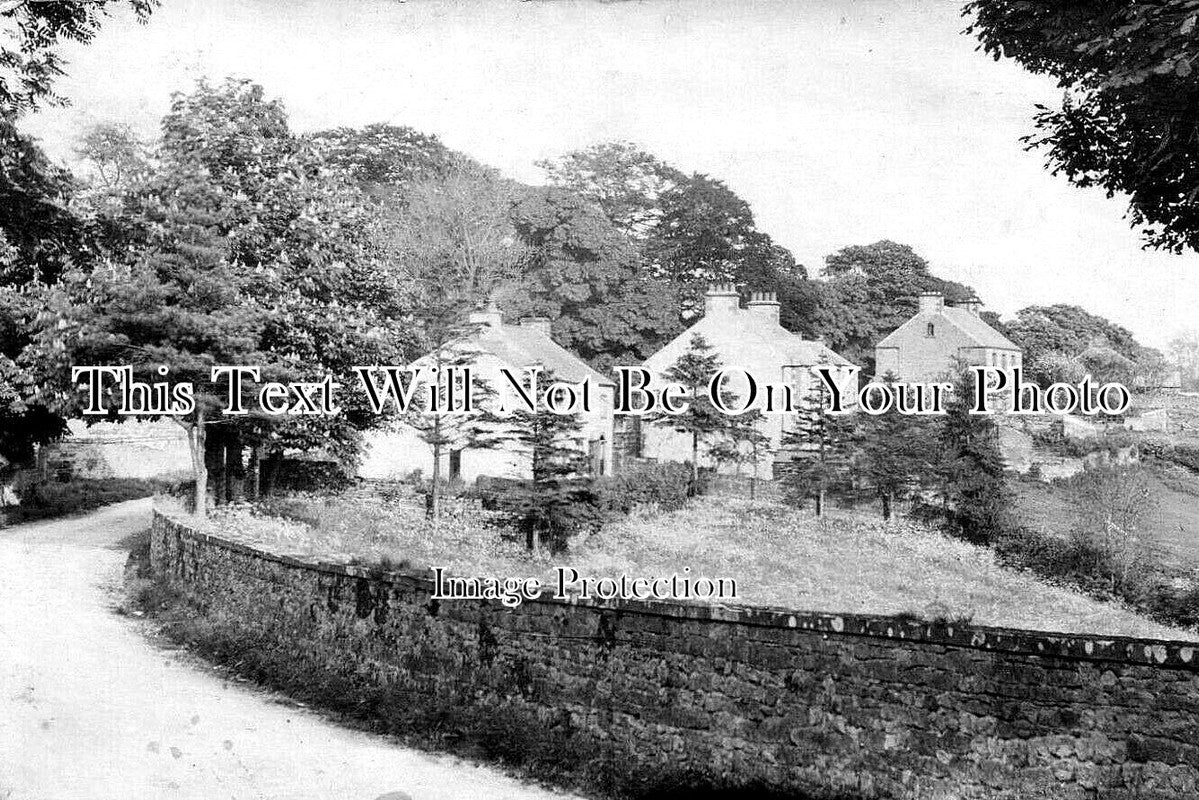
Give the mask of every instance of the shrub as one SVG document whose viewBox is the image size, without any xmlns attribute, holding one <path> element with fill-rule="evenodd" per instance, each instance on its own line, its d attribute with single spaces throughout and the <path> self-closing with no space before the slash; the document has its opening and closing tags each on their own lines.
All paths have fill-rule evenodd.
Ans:
<svg viewBox="0 0 1199 800">
<path fill-rule="evenodd" d="M 94 509 L 106 505 L 150 496 L 165 485 L 158 481 L 126 478 L 103 478 L 99 479 L 79 479 L 66 482 L 48 482 L 32 484 L 20 494 L 21 505 L 5 507 L 4 512 L 9 524 L 58 517 Z"/>
<path fill-rule="evenodd" d="M 638 507 L 653 506 L 665 511 L 672 511 L 682 508 L 688 499 L 691 480 L 690 471 L 686 464 L 669 462 L 637 464 L 632 466 L 620 475 L 597 480 L 597 488 L 605 508 L 615 513 L 628 514 Z"/>
<path fill-rule="evenodd" d="M 511 527 L 523 535 L 530 550 L 535 550 L 538 545 L 545 545 L 554 553 L 565 551 L 568 540 L 576 534 L 596 532 L 608 518 L 608 513 L 592 479 L 579 478 L 548 481 L 522 481 L 498 498 L 498 507 Z"/>
</svg>

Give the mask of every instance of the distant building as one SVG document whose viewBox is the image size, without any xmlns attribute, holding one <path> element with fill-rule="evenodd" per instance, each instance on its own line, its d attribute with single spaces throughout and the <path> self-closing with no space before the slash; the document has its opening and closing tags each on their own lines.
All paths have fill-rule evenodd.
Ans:
<svg viewBox="0 0 1199 800">
<path fill-rule="evenodd" d="M 767 383 L 790 386 L 797 403 L 808 394 L 815 380 L 811 368 L 817 365 L 846 368 L 854 365 L 819 341 L 806 340 L 779 324 L 780 305 L 773 293 L 755 293 L 745 309 L 740 306 L 740 295 L 732 285 L 718 285 L 708 289 L 702 318 L 647 359 L 643 364 L 659 380 L 692 345 L 693 336 L 700 335 L 719 358 L 723 366 L 746 370 L 762 388 Z M 691 461 L 691 439 L 665 425 L 641 425 L 643 433 L 642 456 L 666 461 Z M 778 450 L 783 433 L 793 425 L 794 414 L 766 414 L 760 428 L 769 438 L 768 455 L 759 472 L 760 477 L 772 477 L 772 454 Z M 743 399 L 748 386 L 742 381 L 729 381 L 728 389 Z M 701 452 L 701 465 L 712 465 Z M 856 395 L 857 384 L 845 388 Z"/>
<path fill-rule="evenodd" d="M 613 410 L 615 384 L 552 340 L 550 319 L 542 317 L 525 318 L 517 325 L 504 324 L 501 312 L 494 305 L 471 314 L 469 320 L 476 330 L 452 343 L 450 349 L 466 355 L 477 377 L 486 381 L 498 392 L 503 384 L 500 369 L 506 368 L 523 378 L 525 368 L 540 366 L 560 381 L 579 383 L 589 378 L 596 389 L 592 413 L 580 414 L 582 423 L 576 445 L 580 453 L 586 457 L 591 475 L 612 474 Z M 362 477 L 379 479 L 403 477 L 419 470 L 426 479 L 432 477 L 433 449 L 414 428 L 399 423 L 393 431 L 369 433 L 366 438 L 368 448 L 359 473 Z M 472 481 L 481 476 L 504 478 L 529 478 L 532 473 L 531 454 L 513 442 L 485 448 L 450 444 L 443 447 L 440 474 L 446 478 Z M 432 363 L 431 354 L 415 361 L 414 366 Z"/>
<path fill-rule="evenodd" d="M 39 449 L 36 468 L 39 479 L 67 480 L 75 478 L 174 478 L 189 475 L 191 470 L 191 457 L 186 433 L 180 425 L 169 419 L 151 420 L 130 419 L 120 423 L 103 421 L 88 425 L 79 419 L 68 422 L 69 436 Z"/>
<path fill-rule="evenodd" d="M 1020 348 L 981 319 L 979 313 L 981 302 L 976 299 L 954 306 L 947 306 L 940 292 L 926 292 L 920 296 L 918 312 L 876 345 L 876 376 L 881 378 L 889 374 L 906 381 L 935 381 L 948 377 L 958 359 L 970 366 L 993 366 L 1007 368 L 1022 366 L 1022 352 Z"/>
</svg>

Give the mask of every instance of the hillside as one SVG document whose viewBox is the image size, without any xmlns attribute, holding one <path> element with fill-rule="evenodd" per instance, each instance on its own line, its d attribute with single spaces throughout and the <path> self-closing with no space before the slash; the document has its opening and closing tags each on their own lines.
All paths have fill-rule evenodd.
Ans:
<svg viewBox="0 0 1199 800">
<path fill-rule="evenodd" d="M 579 540 L 562 557 L 530 563 L 517 543 L 505 542 L 466 519 L 450 520 L 435 535 L 409 507 L 383 501 L 310 500 L 306 510 L 315 527 L 228 513 L 208 521 L 214 533 L 237 534 L 271 550 L 424 568 L 441 565 L 457 575 L 522 576 L 539 575 L 550 581 L 557 565 L 569 566 L 590 577 L 658 576 L 690 570 L 690 574 L 736 579 L 740 602 L 830 612 L 917 616 L 926 619 L 969 619 L 980 624 L 1051 631 L 1177 639 L 1193 638 L 1193 634 L 1154 623 L 1117 604 L 1101 602 L 998 565 L 993 553 L 908 522 L 887 523 L 862 513 L 838 511 L 823 520 L 777 503 L 708 497 L 674 513 L 650 513 L 608 525 L 601 532 Z"/>
</svg>

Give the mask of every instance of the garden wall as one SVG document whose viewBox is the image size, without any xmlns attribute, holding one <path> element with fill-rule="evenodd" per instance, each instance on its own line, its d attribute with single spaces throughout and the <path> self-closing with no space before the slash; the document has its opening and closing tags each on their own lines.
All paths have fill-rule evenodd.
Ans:
<svg viewBox="0 0 1199 800">
<path fill-rule="evenodd" d="M 239 645 L 242 663 L 263 678 L 333 694 L 393 727 L 479 740 L 488 753 L 552 767 L 618 791 L 675 785 L 765 785 L 818 798 L 1179 798 L 1199 796 L 1199 645 L 1117 638 L 1105 639 L 868 617 L 661 603 L 575 604 L 542 599 L 513 609 L 471 601 L 434 601 L 429 580 L 275 556 L 191 530 L 156 513 L 152 539 L 152 566 L 200 615 L 211 635 Z"/>
</svg>

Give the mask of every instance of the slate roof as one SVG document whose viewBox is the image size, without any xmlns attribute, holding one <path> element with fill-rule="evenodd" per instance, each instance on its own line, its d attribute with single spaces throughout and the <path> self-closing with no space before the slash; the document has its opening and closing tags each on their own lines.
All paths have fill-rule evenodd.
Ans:
<svg viewBox="0 0 1199 800">
<path fill-rule="evenodd" d="M 614 385 L 614 381 L 593 369 L 581 359 L 552 340 L 536 330 L 515 325 L 482 325 L 478 332 L 461 339 L 461 345 L 464 349 L 489 354 L 513 369 L 522 369 L 539 363 L 554 374 L 557 379 L 577 384 L 589 377 L 595 385 Z"/>
<path fill-rule="evenodd" d="M 682 341 L 689 347 L 692 336 L 699 334 L 717 351 L 732 359 L 739 353 L 751 352 L 754 359 L 764 357 L 769 361 L 782 365 L 803 365 L 808 366 L 825 363 L 835 366 L 854 366 L 851 362 L 822 343 L 805 339 L 775 323 L 771 323 L 743 309 L 731 313 L 706 315 L 649 358 L 646 363 L 651 364 L 659 360 L 659 354 L 671 351 L 674 343 Z"/>
<path fill-rule="evenodd" d="M 923 327 L 929 322 L 944 320 L 958 328 L 979 347 L 1020 351 L 1020 347 L 1005 337 L 978 316 L 965 309 L 951 306 L 943 306 L 935 310 L 919 312 L 878 343 L 876 347 L 883 348 L 901 346 L 901 333 L 913 326 Z"/>
</svg>

